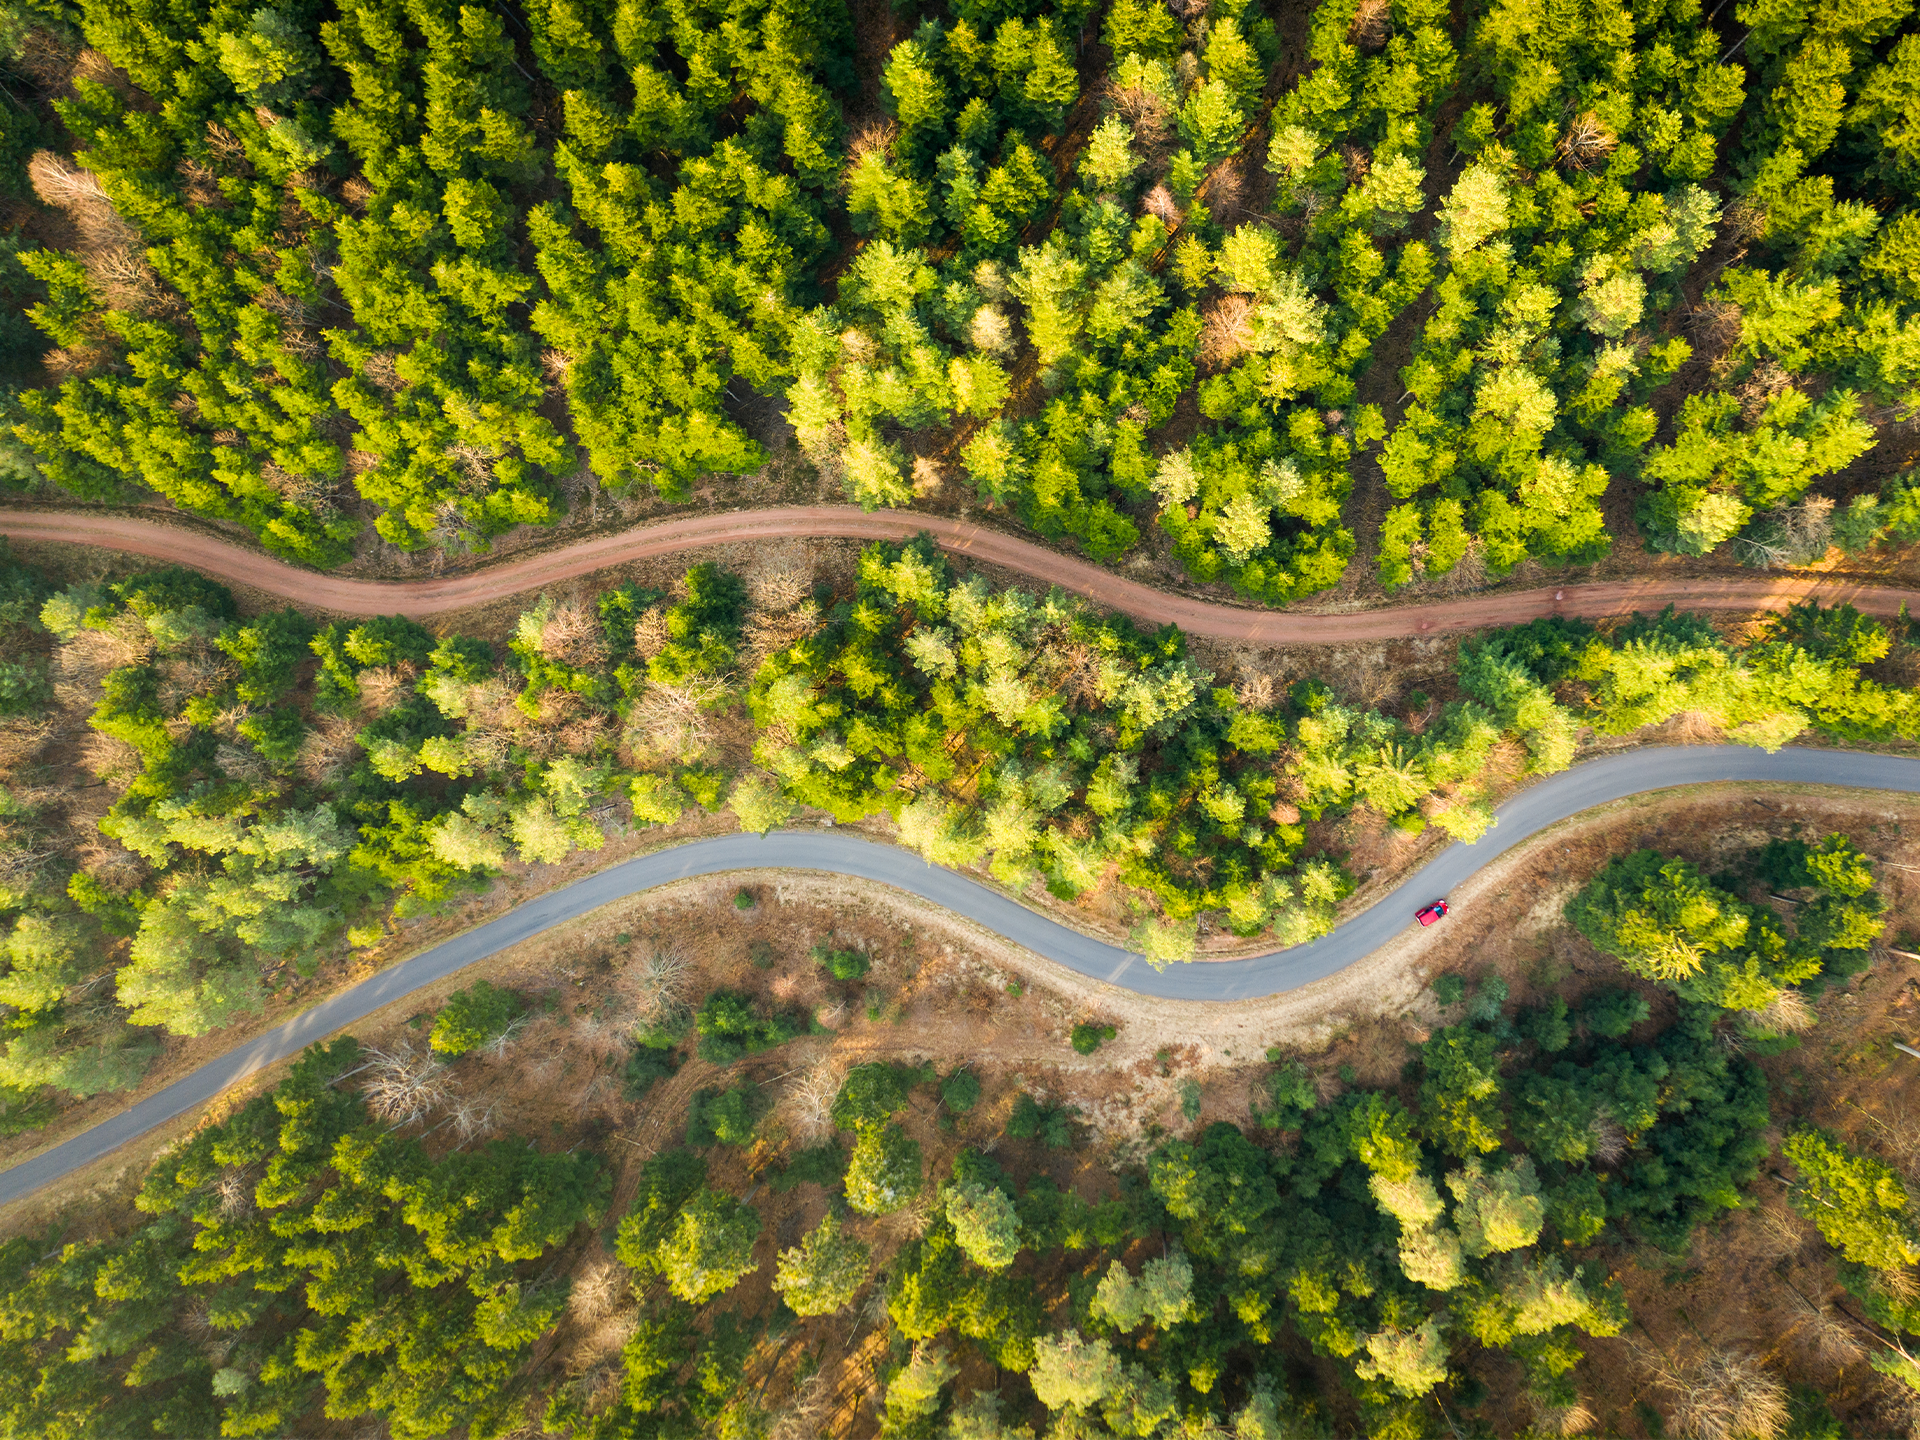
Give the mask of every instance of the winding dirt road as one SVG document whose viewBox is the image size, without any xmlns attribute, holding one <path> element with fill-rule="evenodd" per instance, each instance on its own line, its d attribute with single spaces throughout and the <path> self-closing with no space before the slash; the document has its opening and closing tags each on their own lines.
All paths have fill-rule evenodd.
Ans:
<svg viewBox="0 0 1920 1440">
<path fill-rule="evenodd" d="M 1266 646 L 1353 643 L 1515 624 L 1551 614 L 1597 618 L 1672 605 L 1691 610 L 1777 611 L 1814 597 L 1827 605 L 1849 602 L 1865 613 L 1891 618 L 1913 592 L 1817 577 L 1642 579 L 1507 592 L 1446 602 L 1320 615 L 1255 610 L 1168 594 L 1092 564 L 980 525 L 910 511 L 867 513 L 846 505 L 778 507 L 693 516 L 598 537 L 447 578 L 404 582 L 358 579 L 313 572 L 190 528 L 126 516 L 54 510 L 0 508 L 0 533 L 23 540 L 55 541 L 108 548 L 189 566 L 222 580 L 247 585 L 311 608 L 343 615 L 401 614 L 417 618 L 471 607 L 571 580 L 625 562 L 723 543 L 801 537 L 902 540 L 924 531 L 951 553 L 1018 571 L 1144 621 L 1175 624 L 1189 634 Z"/>
</svg>

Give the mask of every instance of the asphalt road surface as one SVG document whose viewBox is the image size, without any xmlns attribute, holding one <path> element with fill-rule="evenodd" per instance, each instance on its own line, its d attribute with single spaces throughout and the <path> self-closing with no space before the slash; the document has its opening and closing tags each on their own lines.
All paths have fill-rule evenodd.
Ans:
<svg viewBox="0 0 1920 1440">
<path fill-rule="evenodd" d="M 814 505 L 717 512 L 635 527 L 429 580 L 386 581 L 312 572 L 195 528 L 113 513 L 0 507 L 0 533 L 20 539 L 85 544 L 191 566 L 224 581 L 250 586 L 309 608 L 344 615 L 402 614 L 424 618 L 563 583 L 625 562 L 720 544 L 799 537 L 903 540 L 924 531 L 949 552 L 1019 572 L 1152 624 L 1174 623 L 1190 634 L 1257 645 L 1342 644 L 1517 624 L 1554 614 L 1594 619 L 1675 605 L 1684 610 L 1777 611 L 1812 598 L 1830 606 L 1849 602 L 1865 613 L 1894 618 L 1913 592 L 1830 576 L 1686 577 L 1656 572 L 1635 579 L 1512 591 L 1431 603 L 1325 614 L 1251 609 L 1158 590 L 1103 567 L 983 525 L 914 511 L 863 512 L 852 506 Z"/>
<path fill-rule="evenodd" d="M 0 1204 L 23 1198 L 161 1124 L 203 1104 L 237 1081 L 463 968 L 614 900 L 682 878 L 766 868 L 825 871 L 891 885 L 954 911 L 1075 972 L 1150 996 L 1187 1001 L 1233 1002 L 1287 991 L 1326 977 L 1371 953 L 1413 923 L 1413 911 L 1461 884 L 1489 861 L 1553 824 L 1599 804 L 1656 789 L 1719 781 L 1764 781 L 1920 792 L 1920 759 L 1791 748 L 1772 755 L 1738 746 L 1646 748 L 1582 764 L 1526 789 L 1498 809 L 1498 825 L 1474 845 L 1453 843 L 1381 901 L 1311 944 L 1239 960 L 1175 964 L 1157 972 L 1138 956 L 1067 928 L 972 880 L 925 862 L 907 850 L 828 830 L 732 835 L 700 840 L 630 860 L 536 899 L 349 988 L 198 1069 L 120 1114 L 0 1174 Z"/>
</svg>

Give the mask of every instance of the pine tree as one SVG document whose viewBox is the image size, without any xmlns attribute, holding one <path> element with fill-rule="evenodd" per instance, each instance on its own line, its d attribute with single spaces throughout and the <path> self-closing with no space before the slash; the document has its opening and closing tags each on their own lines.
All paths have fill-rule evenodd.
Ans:
<svg viewBox="0 0 1920 1440">
<path fill-rule="evenodd" d="M 831 1212 L 796 1246 L 780 1253 L 774 1286 L 794 1313 L 803 1317 L 836 1313 L 848 1307 L 867 1280 L 872 1248 L 846 1232 L 841 1221 Z"/>
</svg>

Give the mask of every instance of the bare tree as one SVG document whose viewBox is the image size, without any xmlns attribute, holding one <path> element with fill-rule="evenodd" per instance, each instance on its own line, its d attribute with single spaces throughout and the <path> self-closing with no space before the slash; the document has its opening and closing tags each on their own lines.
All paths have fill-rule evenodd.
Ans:
<svg viewBox="0 0 1920 1440">
<path fill-rule="evenodd" d="M 1388 0 L 1360 0 L 1347 34 L 1347 42 L 1363 50 L 1375 50 L 1386 43 L 1392 28 L 1391 7 Z"/>
<path fill-rule="evenodd" d="M 785 1407 L 775 1412 L 769 1432 L 769 1440 L 812 1440 L 829 1432 L 827 1421 L 833 1407 L 833 1389 L 826 1371 L 816 1371 L 796 1386 Z"/>
<path fill-rule="evenodd" d="M 1790 1419 L 1786 1386 L 1752 1357 L 1713 1348 L 1694 1358 L 1679 1361 L 1661 1351 L 1639 1346 L 1637 1358 L 1656 1385 L 1673 1397 L 1672 1422 L 1679 1432 L 1696 1440 L 1774 1440 L 1783 1433 Z"/>
<path fill-rule="evenodd" d="M 832 1130 L 831 1106 L 843 1083 L 844 1075 L 839 1066 L 829 1058 L 800 1073 L 787 1087 L 781 1100 L 787 1121 L 798 1135 L 810 1139 L 820 1137 Z"/>
<path fill-rule="evenodd" d="M 1818 1016 L 1812 1004 L 1800 990 L 1789 988 L 1782 991 L 1767 1005 L 1758 1009 L 1741 1012 L 1743 1018 L 1755 1029 L 1778 1034 L 1799 1034 L 1811 1029 L 1817 1022 Z"/>
<path fill-rule="evenodd" d="M 1557 147 L 1557 153 L 1562 163 L 1571 169 L 1584 172 L 1603 164 L 1618 146 L 1618 138 L 1607 124 L 1593 111 L 1583 111 L 1573 118 Z"/>
<path fill-rule="evenodd" d="M 596 1323 L 614 1312 L 628 1296 L 630 1285 L 626 1268 L 611 1261 L 601 1260 L 585 1266 L 575 1278 L 568 1299 L 568 1309 L 574 1320 L 583 1325 Z"/>
<path fill-rule="evenodd" d="M 391 1050 L 369 1049 L 371 1062 L 360 1092 L 373 1115 L 396 1126 L 414 1122 L 450 1101 L 445 1066 L 430 1056 L 419 1055 L 404 1041 Z"/>
<path fill-rule="evenodd" d="M 1735 540 L 1736 552 L 1744 564 L 1764 569 L 1805 565 L 1824 557 L 1832 542 L 1832 514 L 1836 503 L 1827 497 L 1812 494 L 1798 504 L 1779 507 L 1761 517 Z"/>
<path fill-rule="evenodd" d="M 1792 1332 L 1804 1336 L 1818 1358 L 1836 1365 L 1848 1365 L 1860 1359 L 1866 1352 L 1866 1347 L 1856 1326 L 1828 1302 L 1817 1300 L 1789 1284 L 1787 1288 L 1786 1308 L 1790 1315 Z"/>
</svg>

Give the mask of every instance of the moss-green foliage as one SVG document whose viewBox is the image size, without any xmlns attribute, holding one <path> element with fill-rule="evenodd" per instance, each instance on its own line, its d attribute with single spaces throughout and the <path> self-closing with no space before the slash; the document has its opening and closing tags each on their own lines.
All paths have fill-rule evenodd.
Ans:
<svg viewBox="0 0 1920 1440">
<path fill-rule="evenodd" d="M 809 958 L 835 980 L 845 982 L 857 980 L 867 974 L 872 964 L 870 957 L 858 950 L 834 950 L 825 942 L 819 942 L 810 951 Z"/>
<path fill-rule="evenodd" d="M 1281 55 L 1277 12 L 1237 0 L 1195 32 L 1131 3 L 970 4 L 905 25 L 873 61 L 878 96 L 861 92 L 851 11 L 840 0 L 668 0 L 641 15 L 619 7 L 537 0 L 519 21 L 475 19 L 447 0 L 381 0 L 336 12 L 87 0 L 34 8 L 10 27 L 79 30 L 141 93 L 35 91 L 0 126 L 0 183 L 17 188 L 29 149 L 63 137 L 130 227 L 147 268 L 133 276 L 54 249 L 0 254 L 0 360 L 20 369 L 48 341 L 81 358 L 57 385 L 25 392 L 4 469 L 93 500 L 151 485 L 182 508 L 240 523 L 289 555 L 338 563 L 357 526 L 342 502 L 350 485 L 385 541 L 408 548 L 480 546 L 517 523 L 551 523 L 581 451 L 602 486 L 647 481 L 674 498 L 708 472 L 746 472 L 769 459 L 730 403 L 781 396 L 800 440 L 868 508 L 909 502 L 922 481 L 902 432 L 947 429 L 984 498 L 1104 559 L 1131 550 L 1150 524 L 1200 580 L 1280 603 L 1337 583 L 1361 538 L 1386 586 L 1486 566 L 1497 574 L 1529 557 L 1583 561 L 1605 552 L 1609 476 L 1639 480 L 1641 531 L 1655 548 L 1696 554 L 1726 545 L 1762 565 L 1899 536 L 1910 518 L 1899 488 L 1842 505 L 1808 492 L 1860 455 L 1914 384 L 1920 180 L 1905 117 L 1918 50 L 1900 7 L 1832 4 L 1760 13 L 1738 52 L 1706 9 L 1653 1 L 1560 22 L 1533 0 L 1452 9 L 1404 0 L 1383 31 L 1360 0 L 1329 0 L 1307 18 L 1283 84 L 1269 84 Z M 1376 537 L 1356 537 L 1346 509 L 1356 464 L 1377 469 L 1391 501 Z M 1369 375 L 1389 330 L 1411 343 L 1396 375 Z M 1245 212 L 1245 174 L 1272 177 L 1258 214 Z"/>
<path fill-rule="evenodd" d="M 657 682 L 681 685 L 695 678 L 714 678 L 724 673 L 731 664 L 740 633 L 746 592 L 740 577 L 704 562 L 691 568 L 684 577 L 685 598 L 664 610 L 666 645 L 647 662 L 648 677 Z"/>
<path fill-rule="evenodd" d="M 1113 1434 L 1181 1417 L 1258 1436 L 1299 1433 L 1335 1403 L 1424 1434 L 1475 1405 L 1466 1378 L 1517 1368 L 1536 1403 L 1576 1402 L 1585 1337 L 1617 1334 L 1629 1319 L 1604 1257 L 1576 1264 L 1564 1248 L 1646 1240 L 1682 1253 L 1695 1227 L 1741 1199 L 1767 1149 L 1765 1078 L 1714 1033 L 1718 1011 L 1682 1001 L 1677 1022 L 1636 1046 L 1548 1009 L 1513 1017 L 1485 984 L 1460 1022 L 1431 1036 L 1409 1076 L 1413 1103 L 1360 1087 L 1323 1102 L 1310 1069 L 1276 1051 L 1266 1090 L 1289 1143 L 1269 1146 L 1222 1122 L 1153 1146 L 1136 1169 L 1064 1189 L 1045 1176 L 1045 1150 L 961 1151 L 918 1232 L 889 1261 L 884 1302 L 905 1341 L 889 1391 L 890 1425 L 920 1424 L 969 1348 L 1026 1379 L 1039 1403 L 1094 1416 Z M 763 1260 L 759 1215 L 719 1187 L 696 1152 L 672 1148 L 647 1160 L 613 1248 L 636 1282 L 637 1311 L 618 1399 L 596 1418 L 580 1408 L 577 1387 L 523 1359 L 560 1318 L 565 1290 L 539 1284 L 556 1245 L 605 1203 L 607 1179 L 585 1154 L 544 1158 L 516 1138 L 437 1162 L 367 1117 L 353 1091 L 351 1041 L 304 1058 L 286 1084 L 197 1136 L 150 1175 L 140 1203 L 154 1219 L 52 1257 L 24 1240 L 0 1249 L 9 1302 L 0 1319 L 4 1415 L 22 1433 L 91 1433 L 110 1417 L 171 1417 L 160 1430 L 300 1429 L 323 1403 L 341 1414 L 373 1413 L 407 1436 L 437 1433 L 428 1400 L 458 1379 L 463 1424 L 505 1427 L 530 1397 L 556 1432 L 591 1437 L 606 1426 L 742 1424 L 740 1373 L 761 1329 L 735 1316 L 729 1292 Z M 862 1082 L 856 1143 L 796 1152 L 768 1177 L 776 1190 L 814 1182 L 829 1188 L 828 1219 L 775 1256 L 775 1287 L 799 1316 L 835 1314 L 857 1299 L 872 1264 L 867 1216 L 903 1209 L 927 1183 L 923 1154 L 890 1115 L 924 1073 L 875 1066 Z M 1798 1203 L 1844 1254 L 1844 1277 L 1874 1320 L 1898 1330 L 1920 1320 L 1866 1265 L 1905 1264 L 1914 1250 L 1902 1193 L 1883 1164 L 1815 1131 L 1789 1140 Z M 698 1096 L 689 1120 L 701 1144 L 751 1113 L 742 1087 Z M 1280 1384 L 1270 1356 L 1291 1345 L 1313 1348 L 1340 1393 Z M 360 1320 L 408 1334 L 409 1351 L 375 1347 L 352 1369 L 327 1363 Z M 1019 1096 L 1013 1138 L 1071 1140 L 1070 1117 Z M 186 1328 L 203 1313 L 241 1337 L 217 1368 Z M 1036 1273 L 1080 1275 L 1050 1312 Z M 979 1418 L 994 1407 L 961 1388 L 953 1415 Z M 1544 1014 L 1568 1032 L 1558 1049 L 1540 1043 Z M 253 1186 L 254 1209 L 233 1205 L 234 1184 Z M 844 1171 L 848 1215 L 831 1196 Z"/>
<path fill-rule="evenodd" d="M 773 1189 L 780 1192 L 790 1191 L 801 1184 L 816 1184 L 832 1189 L 840 1184 L 847 1168 L 848 1154 L 838 1141 L 830 1140 L 821 1144 L 796 1151 L 785 1166 L 770 1174 L 768 1182 Z"/>
<path fill-rule="evenodd" d="M 624 1093 L 630 1099 L 639 1099 L 659 1080 L 669 1078 L 678 1069 L 679 1057 L 664 1049 L 642 1045 L 636 1047 L 629 1056 L 622 1073 Z"/>
<path fill-rule="evenodd" d="M 1072 1121 L 1076 1111 L 1074 1107 L 1046 1107 L 1023 1090 L 1018 1095 L 1006 1126 L 1006 1133 L 1014 1139 L 1025 1140 L 1038 1139 L 1054 1150 L 1067 1148 L 1073 1140 Z"/>
<path fill-rule="evenodd" d="M 1840 738 L 1901 736 L 1920 724 L 1911 694 L 1871 679 L 1907 636 L 1843 608 L 1794 610 L 1744 647 L 1671 612 L 1597 633 L 1569 622 L 1537 622 L 1463 646 L 1460 681 L 1468 694 L 1413 731 L 1403 718 L 1346 705 L 1316 681 L 1260 705 L 1208 682 L 1172 629 L 1150 636 L 1065 600 L 954 582 L 938 552 L 922 543 L 868 548 L 854 588 L 823 617 L 810 597 L 792 612 L 817 629 L 764 665 L 745 693 L 762 767 L 731 776 L 695 725 L 633 724 L 652 686 L 674 686 L 663 705 L 738 703 L 739 582 L 698 568 L 675 603 L 627 585 L 594 598 L 536 597 L 505 650 L 393 616 L 317 627 L 287 609 L 242 620 L 224 588 L 177 567 L 57 592 L 15 564 L 0 574 L 0 661 L 40 675 L 54 646 L 124 657 L 101 677 L 91 724 L 117 743 L 104 831 L 145 865 L 83 869 L 72 831 L 5 793 L 5 820 L 58 859 L 33 883 L 0 883 L 8 917 L 33 909 L 70 940 L 44 946 L 32 925 L 6 944 L 30 1004 L 0 1050 L 0 1084 L 90 1094 L 131 1084 L 153 1051 L 138 1026 L 204 1034 L 262 1006 L 282 964 L 307 973 L 346 942 L 365 944 L 517 863 L 550 864 L 599 846 L 624 801 L 640 823 L 662 823 L 756 785 L 784 812 L 803 802 L 848 818 L 890 813 L 905 841 L 942 864 L 981 863 L 1000 880 L 1070 895 L 1117 882 L 1158 903 L 1135 937 L 1159 961 L 1180 956 L 1208 913 L 1238 932 L 1292 943 L 1324 933 L 1350 883 L 1329 857 L 1304 855 L 1305 823 L 1365 807 L 1415 829 L 1430 820 L 1469 838 L 1491 821 L 1485 777 L 1502 733 L 1523 739 L 1539 772 L 1568 763 L 1579 717 L 1615 734 L 1691 709 L 1721 716 L 1735 738 L 1775 746 L 1807 726 Z M 1808 988 L 1859 968 L 1882 917 L 1854 859 L 1809 842 L 1786 842 L 1742 877 L 1803 902 L 1784 934 L 1822 957 Z M 732 1059 L 802 1032 L 800 1018 L 746 1014 L 736 996 L 711 1013 L 701 1043 Z M 114 1006 L 96 985 L 84 1006 L 53 1006 L 54 992 L 87 979 L 66 954 L 112 958 Z M 693 1017 L 666 1004 L 634 1038 L 662 1050 L 679 1043 Z M 910 768 L 922 778 L 911 795 L 895 783 Z"/>
<path fill-rule="evenodd" d="M 851 1068 L 831 1104 L 829 1114 L 834 1125 L 844 1130 L 858 1130 L 868 1125 L 884 1121 L 907 1106 L 913 1087 L 934 1079 L 931 1067 L 919 1067 L 871 1061 Z"/>
<path fill-rule="evenodd" d="M 1781 1152 L 1800 1171 L 1800 1183 L 1789 1194 L 1794 1207 L 1819 1228 L 1824 1239 L 1852 1263 L 1880 1270 L 1896 1270 L 1920 1261 L 1920 1237 L 1909 1214 L 1906 1187 L 1894 1171 L 1874 1157 L 1856 1153 L 1831 1133 L 1808 1129 L 1788 1137 Z"/>
<path fill-rule="evenodd" d="M 971 1071 L 962 1069 L 956 1071 L 941 1084 L 941 1101 L 948 1109 L 956 1114 L 968 1113 L 978 1102 L 982 1092 L 981 1082 Z"/>
<path fill-rule="evenodd" d="M 738 992 L 723 990 L 710 995 L 694 1015 L 694 1026 L 699 1038 L 698 1050 L 701 1058 L 717 1064 L 727 1064 L 785 1043 L 806 1032 L 804 1022 L 782 1014 L 762 1015 L 750 997 Z"/>
<path fill-rule="evenodd" d="M 429 1037 L 430 1047 L 443 1055 L 458 1056 L 480 1048 L 503 1034 L 525 1010 L 524 1002 L 514 992 L 497 988 L 484 980 L 451 995 L 436 1016 Z"/>
<path fill-rule="evenodd" d="M 1089 1023 L 1083 1023 L 1073 1026 L 1069 1037 L 1073 1050 L 1083 1055 L 1090 1055 L 1097 1051 L 1101 1044 L 1116 1037 L 1118 1031 L 1114 1026 Z"/>
<path fill-rule="evenodd" d="M 1097 1207 L 1040 1179 L 1015 1185 L 993 1160 L 965 1151 L 956 1161 L 942 1210 L 896 1261 L 888 1299 L 893 1322 L 921 1347 L 971 1338 L 1005 1365 L 1025 1365 L 1037 1398 L 1060 1413 L 1096 1414 L 1117 1434 L 1143 1416 L 1207 1414 L 1250 1435 L 1297 1433 L 1306 1423 L 1300 1406 L 1332 1398 L 1278 1386 L 1265 1364 L 1273 1346 L 1306 1342 L 1343 1378 L 1348 1401 L 1423 1434 L 1442 1422 L 1431 1397 L 1442 1377 L 1481 1370 L 1480 1350 L 1510 1351 L 1539 1403 L 1573 1404 L 1583 1338 L 1617 1334 L 1629 1317 L 1602 1264 L 1573 1265 L 1560 1248 L 1625 1234 L 1683 1247 L 1693 1226 L 1736 1201 L 1765 1151 L 1766 1088 L 1758 1070 L 1717 1043 L 1711 1010 L 1687 1005 L 1678 1024 L 1640 1048 L 1568 1034 L 1558 1050 L 1502 1045 L 1510 1025 L 1498 1002 L 1425 1046 L 1417 1104 L 1410 1109 L 1380 1092 L 1354 1091 L 1320 1104 L 1307 1067 L 1276 1053 L 1271 1099 L 1298 1143 L 1264 1148 L 1227 1123 L 1160 1145 L 1147 1156 L 1144 1179 Z M 1025 1246 L 1041 1265 L 1053 1247 L 1064 1247 L 1088 1282 L 1071 1288 L 1072 1313 L 1047 1325 L 1020 1284 Z M 1534 1088 L 1559 1086 L 1548 1109 L 1577 1109 L 1570 1132 L 1596 1133 L 1595 1116 L 1610 1116 L 1626 1133 L 1601 1151 L 1535 1148 Z M 1156 1237 L 1140 1262 L 1121 1261 L 1133 1238 Z M 1026 1096 L 1016 1116 L 1045 1113 Z M 1448 1137 L 1454 1151 L 1424 1141 L 1428 1134 Z"/>
<path fill-rule="evenodd" d="M 859 1127 L 843 1181 L 848 1204 L 861 1214 L 877 1216 L 891 1213 L 905 1207 L 920 1190 L 923 1182 L 922 1149 L 900 1126 L 892 1121 L 870 1121 Z"/>
<path fill-rule="evenodd" d="M 751 1143 L 758 1118 L 765 1106 L 756 1087 L 745 1084 L 738 1084 L 723 1091 L 703 1090 L 696 1093 L 689 1107 L 686 1130 L 686 1144 L 693 1148 L 704 1148 L 716 1145 L 741 1146 Z"/>
</svg>

